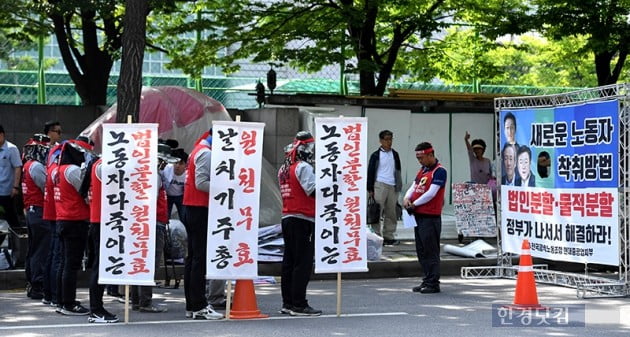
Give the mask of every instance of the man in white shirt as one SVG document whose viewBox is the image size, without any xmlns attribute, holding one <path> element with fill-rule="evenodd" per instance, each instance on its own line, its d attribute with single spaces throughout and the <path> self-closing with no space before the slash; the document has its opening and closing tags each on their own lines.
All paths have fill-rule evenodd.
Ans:
<svg viewBox="0 0 630 337">
<path fill-rule="evenodd" d="M 402 188 L 401 167 L 400 159 L 398 153 L 392 148 L 393 134 L 390 130 L 384 130 L 379 133 L 380 148 L 371 155 L 368 167 L 367 190 L 370 196 L 380 205 L 383 221 L 382 232 L 380 221 L 378 223 L 370 224 L 376 234 L 384 238 L 384 245 L 397 245 L 401 242 L 395 239 L 395 234 L 397 222 L 397 217 L 396 210 L 398 199 L 398 195 Z"/>
</svg>

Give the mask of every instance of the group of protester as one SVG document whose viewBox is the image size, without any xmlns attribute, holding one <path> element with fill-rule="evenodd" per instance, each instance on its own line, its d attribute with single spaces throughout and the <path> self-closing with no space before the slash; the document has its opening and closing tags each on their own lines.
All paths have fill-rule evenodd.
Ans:
<svg viewBox="0 0 630 337">
<path fill-rule="evenodd" d="M 71 316 L 88 315 L 88 322 L 109 323 L 118 321 L 118 317 L 103 308 L 103 295 L 106 285 L 98 285 L 100 230 L 101 159 L 93 150 L 93 142 L 83 135 L 66 141 L 61 140 L 62 130 L 59 121 L 50 121 L 45 124 L 43 132 L 33 135 L 24 146 L 21 159 L 17 146 L 5 140 L 4 129 L 0 125 L 0 149 L 1 157 L 0 187 L 12 182 L 11 191 L 2 197 L 5 218 L 11 227 L 19 227 L 14 198 L 21 195 L 28 236 L 28 250 L 25 263 L 28 297 L 53 307 L 57 313 Z M 174 204 L 182 216 L 181 203 L 188 155 L 181 149 L 172 149 L 166 144 L 159 144 L 160 172 L 167 171 L 168 175 L 161 174 L 158 180 L 156 264 L 160 262 L 164 245 L 165 227 L 169 220 L 170 210 Z M 152 287 L 132 287 L 131 296 L 132 309 L 142 312 L 164 312 L 167 308 L 152 305 Z M 91 266 L 89 310 L 76 300 L 77 272 Z M 107 290 L 111 295 L 120 296 L 115 285 Z M 167 198 L 167 189 L 172 195 Z"/>
<path fill-rule="evenodd" d="M 22 159 L 16 146 L 5 140 L 4 130 L 0 124 L 0 154 L 4 163 L 0 167 L 0 202 L 7 205 L 6 217 L 11 226 L 17 226 L 17 218 L 10 214 L 13 197 L 22 194 L 29 236 L 29 247 L 26 270 L 29 287 L 26 295 L 53 307 L 62 315 L 88 315 L 88 322 L 109 323 L 118 321 L 118 317 L 104 309 L 103 296 L 106 285 L 98 284 L 100 232 L 101 159 L 93 152 L 93 144 L 86 136 L 61 142 L 62 131 L 60 122 L 47 122 L 43 134 L 35 134 L 24 147 Z M 184 284 L 187 317 L 194 319 L 220 319 L 224 317 L 214 309 L 225 308 L 225 280 L 210 280 L 209 296 L 206 292 L 206 262 L 212 133 L 211 129 L 198 139 L 188 158 L 184 150 L 174 150 L 166 143 L 159 145 L 160 173 L 157 207 L 157 235 L 156 264 L 161 260 L 165 226 L 174 205 L 187 231 L 188 251 L 185 261 Z M 314 253 L 315 198 L 314 139 L 309 132 L 301 131 L 285 149 L 285 160 L 277 174 L 283 202 L 282 227 L 285 244 L 281 280 L 282 302 L 281 313 L 296 316 L 315 316 L 323 313 L 307 304 L 306 291 L 312 272 Z M 415 154 L 421 166 L 414 181 L 404 194 L 403 207 L 416 218 L 417 225 L 414 230 L 418 259 L 425 274 L 422 283 L 411 290 L 422 293 L 439 293 L 440 264 L 439 245 L 446 178 L 446 169 L 439 164 L 431 143 L 424 142 L 416 145 Z M 399 192 L 402 188 L 400 159 L 397 152 L 391 148 L 393 132 L 384 129 L 379 135 L 381 146 L 371 157 L 368 172 L 368 190 L 383 206 L 384 223 L 382 232 L 390 245 L 400 243 L 394 237 L 396 222 L 395 209 Z M 84 265 L 86 246 L 91 248 L 90 304 L 88 309 L 76 300 L 77 271 Z M 164 312 L 166 307 L 153 305 L 151 287 L 132 287 L 132 309 L 142 312 Z M 380 225 L 372 227 L 380 234 Z"/>
</svg>

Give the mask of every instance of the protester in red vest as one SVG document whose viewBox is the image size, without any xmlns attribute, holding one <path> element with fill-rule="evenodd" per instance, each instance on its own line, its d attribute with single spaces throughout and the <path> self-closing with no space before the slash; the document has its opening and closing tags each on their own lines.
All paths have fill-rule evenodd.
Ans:
<svg viewBox="0 0 630 337">
<path fill-rule="evenodd" d="M 294 316 L 319 316 L 323 311 L 312 308 L 306 299 L 306 291 L 312 272 L 314 253 L 315 180 L 314 163 L 314 139 L 310 133 L 305 131 L 300 131 L 296 135 L 293 143 L 285 148 L 285 160 L 278 173 L 278 177 L 283 204 L 282 217 L 282 231 L 284 239 L 284 250 L 281 277 L 282 307 L 280 312 Z"/>
<path fill-rule="evenodd" d="M 212 129 L 197 142 L 189 157 L 187 170 L 188 174 L 185 181 L 183 204 L 185 206 L 183 222 L 187 231 L 188 247 L 188 254 L 185 260 L 184 285 L 186 304 L 186 318 L 214 320 L 223 318 L 222 314 L 216 312 L 206 298 L 206 263 L 209 197 L 211 160 Z M 218 294 L 223 297 L 225 281 L 213 280 L 211 284 L 211 294 Z"/>
<path fill-rule="evenodd" d="M 61 244 L 62 260 L 60 268 L 61 272 L 61 292 L 58 296 L 59 306 L 56 311 L 64 315 L 89 315 L 89 310 L 82 306 L 76 299 L 77 273 L 81 266 L 88 235 L 88 223 L 90 216 L 89 206 L 79 192 L 86 173 L 85 169 L 86 153 L 93 150 L 93 145 L 79 139 L 68 141 L 62 145 L 58 168 L 53 173 L 55 206 L 58 229 Z"/>
<path fill-rule="evenodd" d="M 44 285 L 49 282 L 47 263 L 50 248 L 51 232 L 47 222 L 42 219 L 43 213 L 45 183 L 46 179 L 46 170 L 45 165 L 48 152 L 50 139 L 42 134 L 35 134 L 25 145 L 23 149 L 22 195 L 26 219 L 28 238 L 28 251 L 25 263 L 25 271 L 28 283 L 27 296 L 38 301 L 44 299 Z"/>
<path fill-rule="evenodd" d="M 101 173 L 102 161 L 100 158 L 88 164 L 86 171 L 89 171 L 90 176 L 84 180 L 83 187 L 87 183 L 89 186 L 88 198 L 90 201 L 90 222 L 88 236 L 90 243 L 94 253 L 91 267 L 92 269 L 90 277 L 89 291 L 90 299 L 90 314 L 88 318 L 88 323 L 114 323 L 119 321 L 118 317 L 105 309 L 103 303 L 103 296 L 106 285 L 102 285 L 98 283 L 99 274 L 100 242 L 101 210 L 101 192 L 102 184 Z"/>
<path fill-rule="evenodd" d="M 43 303 L 57 308 L 59 301 L 58 296 L 61 292 L 60 288 L 61 286 L 60 278 L 61 250 L 59 237 L 57 229 L 56 218 L 56 213 L 54 197 L 54 190 L 53 173 L 58 167 L 58 161 L 62 146 L 58 144 L 53 147 L 49 152 L 46 169 L 46 178 L 44 195 L 43 218 L 48 224 L 51 234 L 50 252 L 47 259 L 48 282 L 44 284 L 44 296 Z"/>
<path fill-rule="evenodd" d="M 414 230 L 417 257 L 424 273 L 423 283 L 411 289 L 415 292 L 426 293 L 440 293 L 440 249 L 441 219 L 447 175 L 446 169 L 442 167 L 435 156 L 435 152 L 432 145 L 426 141 L 415 146 L 416 157 L 422 166 L 417 175 L 414 182 L 407 191 L 403 203 L 407 211 L 414 214 L 416 222 Z"/>
</svg>

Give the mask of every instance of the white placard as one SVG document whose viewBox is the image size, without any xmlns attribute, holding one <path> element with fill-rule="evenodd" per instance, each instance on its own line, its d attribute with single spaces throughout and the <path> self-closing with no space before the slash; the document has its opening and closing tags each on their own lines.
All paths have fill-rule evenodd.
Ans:
<svg viewBox="0 0 630 337">
<path fill-rule="evenodd" d="M 227 121 L 213 121 L 212 155 L 210 181 L 207 250 L 207 258 L 206 262 L 208 279 L 253 279 L 258 277 L 258 242 L 260 187 L 263 141 L 264 123 L 235 122 Z"/>
<path fill-rule="evenodd" d="M 367 118 L 340 118 L 315 118 L 315 149 L 316 201 L 315 224 L 315 273 L 360 272 L 367 271 L 367 237 L 366 230 L 367 194 L 366 190 L 367 170 Z"/>
<path fill-rule="evenodd" d="M 158 124 L 103 124 L 103 150 L 101 175 L 102 179 L 101 200 L 101 220 L 99 266 L 99 284 L 154 285 L 156 224 L 158 184 L 158 163 L 157 154 Z"/>
</svg>

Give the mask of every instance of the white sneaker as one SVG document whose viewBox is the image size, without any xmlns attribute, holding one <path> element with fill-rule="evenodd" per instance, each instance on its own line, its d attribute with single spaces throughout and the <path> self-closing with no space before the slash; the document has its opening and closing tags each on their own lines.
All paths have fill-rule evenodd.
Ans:
<svg viewBox="0 0 630 337">
<path fill-rule="evenodd" d="M 185 317 L 188 318 L 192 318 L 192 313 L 194 312 L 186 310 L 185 313 Z"/>
<path fill-rule="evenodd" d="M 202 309 L 201 310 L 192 312 L 191 318 L 193 319 L 197 319 L 216 320 L 221 319 L 225 316 L 222 315 L 224 314 L 218 313 L 212 309 L 207 307 Z"/>
</svg>

